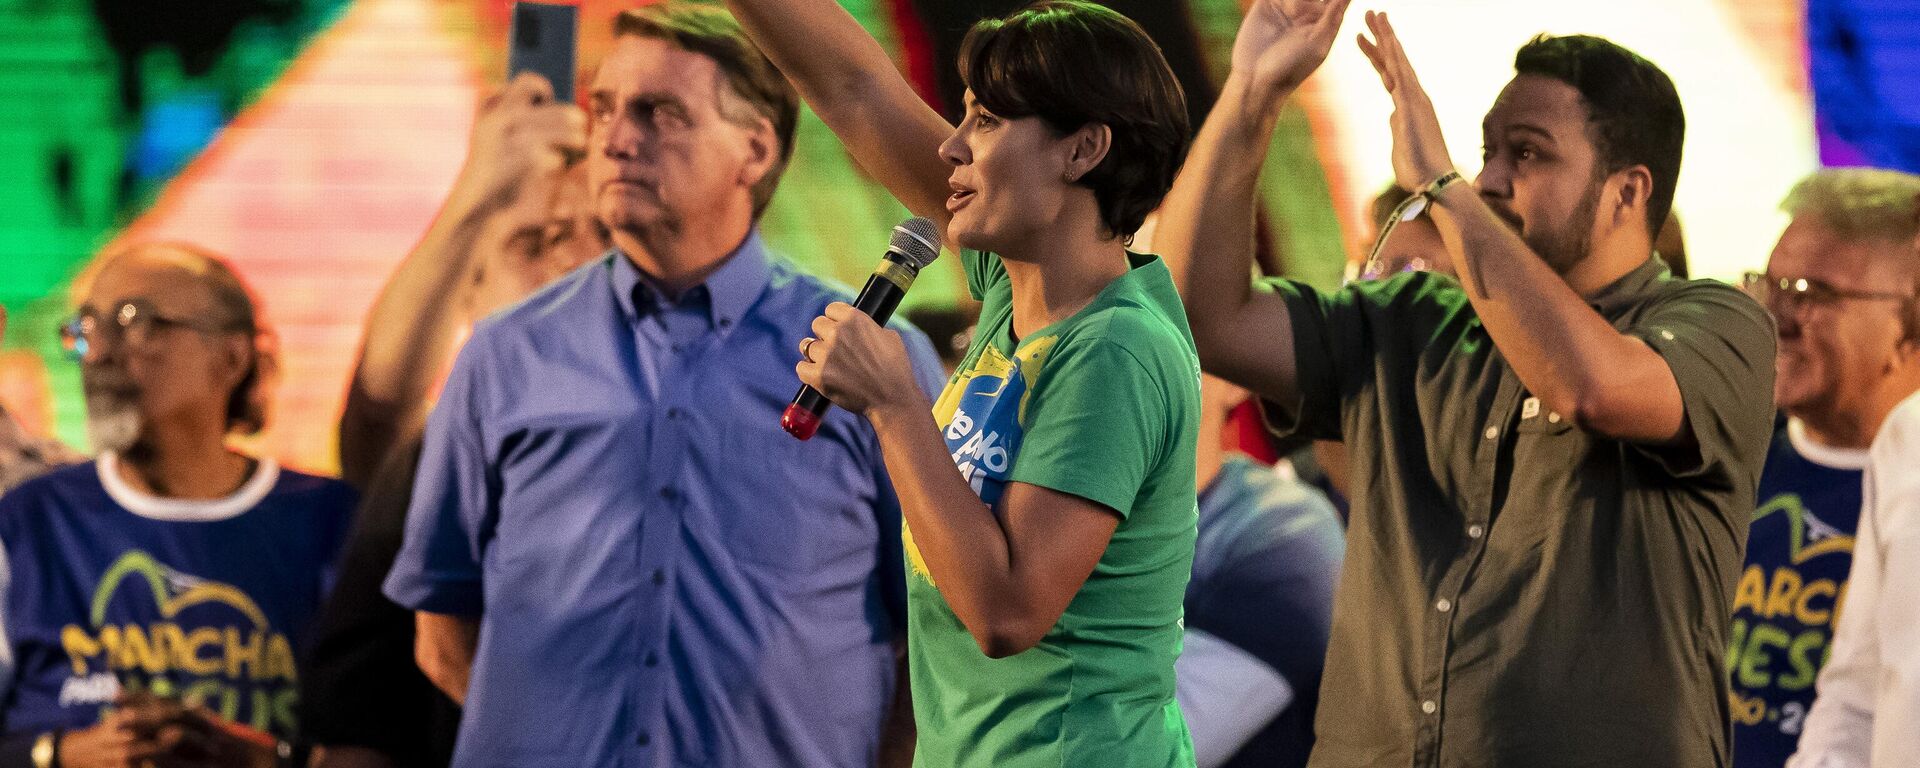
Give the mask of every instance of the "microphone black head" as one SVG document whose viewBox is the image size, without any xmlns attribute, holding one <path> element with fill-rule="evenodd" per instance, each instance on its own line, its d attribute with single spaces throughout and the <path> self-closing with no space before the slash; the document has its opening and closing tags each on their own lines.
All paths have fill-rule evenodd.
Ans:
<svg viewBox="0 0 1920 768">
<path fill-rule="evenodd" d="M 941 238 L 937 227 L 931 220 L 924 217 L 915 217 L 902 222 L 893 228 L 888 249 L 904 257 L 916 272 L 934 261 L 939 254 Z"/>
</svg>

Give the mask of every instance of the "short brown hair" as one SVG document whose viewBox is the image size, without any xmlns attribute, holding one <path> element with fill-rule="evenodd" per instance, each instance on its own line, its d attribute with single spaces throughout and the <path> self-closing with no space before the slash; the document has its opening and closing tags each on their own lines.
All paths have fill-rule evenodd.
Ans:
<svg viewBox="0 0 1920 768">
<path fill-rule="evenodd" d="M 753 214 L 757 218 L 770 202 L 792 154 L 798 113 L 798 97 L 790 84 L 770 60 L 754 46 L 736 20 L 722 8 L 689 0 L 671 0 L 621 12 L 614 21 L 614 37 L 633 36 L 662 40 L 715 61 L 732 92 L 745 101 L 754 111 L 752 118 L 730 113 L 723 105 L 721 112 L 731 120 L 748 126 L 755 118 L 764 118 L 772 124 L 779 142 L 779 159 L 753 187 Z"/>
<path fill-rule="evenodd" d="M 1113 133 L 1109 151 L 1098 165 L 1075 182 L 1094 190 L 1105 226 L 1114 236 L 1130 238 L 1165 197 L 1187 151 L 1191 133 L 1183 90 L 1157 45 L 1136 23 L 1115 11 L 1079 0 L 1044 0 L 1002 18 L 981 20 L 963 38 L 959 60 L 960 77 L 982 106 L 1006 118 L 1037 116 L 1062 135 L 1090 124 L 1107 125 Z"/>
</svg>

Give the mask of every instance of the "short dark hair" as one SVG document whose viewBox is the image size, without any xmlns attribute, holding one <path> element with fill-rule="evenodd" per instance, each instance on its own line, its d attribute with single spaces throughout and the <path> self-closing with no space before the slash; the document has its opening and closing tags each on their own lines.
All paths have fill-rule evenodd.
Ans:
<svg viewBox="0 0 1920 768">
<path fill-rule="evenodd" d="M 981 105 L 996 114 L 1011 118 L 1038 116 L 1062 136 L 1090 124 L 1108 125 L 1112 133 L 1110 149 L 1099 165 L 1075 182 L 1094 191 L 1105 227 L 1114 235 L 1129 239 L 1164 198 L 1187 152 L 1191 131 L 1183 90 L 1157 45 L 1136 23 L 1115 11 L 1080 0 L 1044 0 L 1001 18 L 981 20 L 961 40 L 959 75 Z"/>
<path fill-rule="evenodd" d="M 1546 76 L 1565 83 L 1578 91 L 1588 111 L 1588 131 L 1599 161 L 1595 176 L 1604 176 L 1639 164 L 1648 168 L 1653 184 L 1647 202 L 1647 228 L 1650 237 L 1656 237 L 1670 210 L 1681 162 L 1686 120 L 1671 78 L 1652 62 L 1604 38 L 1586 35 L 1550 36 L 1542 34 L 1519 49 L 1514 64 L 1517 74 Z"/>
<path fill-rule="evenodd" d="M 662 40 L 714 61 L 731 90 L 753 108 L 755 114 L 747 119 L 763 117 L 772 124 L 779 142 L 779 159 L 753 188 L 753 213 L 756 218 L 767 208 L 792 155 L 798 115 L 798 95 L 778 68 L 751 42 L 737 21 L 723 8 L 687 0 L 673 0 L 621 12 L 614 22 L 614 37 L 633 36 Z M 729 119 L 741 121 L 742 115 L 728 115 Z"/>
</svg>

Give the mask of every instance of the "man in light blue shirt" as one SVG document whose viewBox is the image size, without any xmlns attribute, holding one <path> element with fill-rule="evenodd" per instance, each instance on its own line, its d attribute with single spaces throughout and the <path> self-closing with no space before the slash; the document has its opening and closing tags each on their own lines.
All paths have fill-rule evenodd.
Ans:
<svg viewBox="0 0 1920 768">
<path fill-rule="evenodd" d="M 1324 493 L 1293 476 L 1290 464 L 1277 469 L 1238 452 L 1229 453 L 1221 438 L 1227 415 L 1248 398 L 1246 391 L 1218 378 L 1205 375 L 1197 468 L 1199 522 L 1193 573 L 1184 603 L 1186 632 L 1182 653 L 1176 663 L 1177 698 L 1191 732 L 1200 768 L 1298 768 L 1305 766 L 1314 742 L 1313 726 L 1330 629 L 1334 590 L 1346 543 L 1339 515 Z"/>
<path fill-rule="evenodd" d="M 754 228 L 789 154 L 796 107 L 790 88 L 720 10 L 669 2 L 624 13 L 616 23 L 616 42 L 592 84 L 587 166 L 599 218 L 610 230 L 615 250 L 478 325 L 455 365 L 429 424 L 402 551 L 385 587 L 390 598 L 419 612 L 418 658 L 429 678 L 466 706 L 454 762 L 458 766 L 861 766 L 874 764 L 894 691 L 894 642 L 904 634 L 900 512 L 869 424 L 834 410 L 811 442 L 796 442 L 779 427 L 779 415 L 797 386 L 793 370 L 811 319 L 846 294 L 769 257 Z M 940 388 L 940 364 L 923 334 L 903 330 L 923 388 Z"/>
</svg>

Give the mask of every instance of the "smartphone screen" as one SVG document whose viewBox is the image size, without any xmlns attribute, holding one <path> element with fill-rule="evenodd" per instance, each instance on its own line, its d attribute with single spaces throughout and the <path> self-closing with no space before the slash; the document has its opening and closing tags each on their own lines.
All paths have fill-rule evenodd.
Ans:
<svg viewBox="0 0 1920 768">
<path fill-rule="evenodd" d="M 524 71 L 539 73 L 551 83 L 557 100 L 571 103 L 574 99 L 577 22 L 577 6 L 534 2 L 516 2 L 513 8 L 509 38 L 509 80 Z"/>
</svg>

